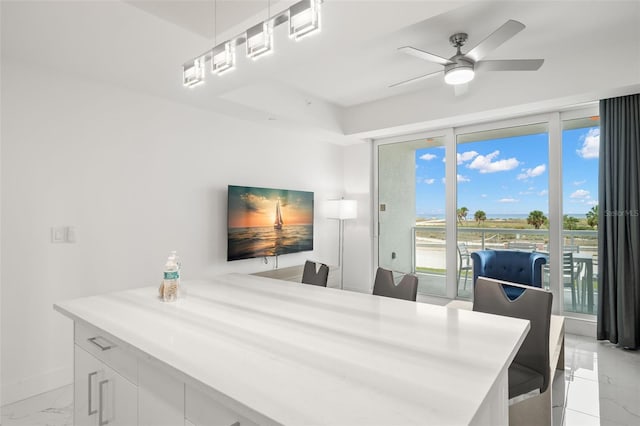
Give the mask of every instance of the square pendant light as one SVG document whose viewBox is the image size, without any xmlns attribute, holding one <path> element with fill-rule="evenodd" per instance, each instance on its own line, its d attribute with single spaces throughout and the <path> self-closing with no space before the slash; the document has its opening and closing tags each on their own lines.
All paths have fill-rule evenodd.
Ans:
<svg viewBox="0 0 640 426">
<path fill-rule="evenodd" d="M 211 52 L 211 71 L 216 74 L 222 74 L 225 72 L 233 69 L 235 65 L 235 48 L 230 40 L 213 48 Z"/>
<path fill-rule="evenodd" d="M 255 59 L 259 57 L 271 52 L 273 48 L 273 25 L 271 19 L 247 29 L 246 34 L 246 39 L 247 57 Z"/>
<path fill-rule="evenodd" d="M 183 85 L 186 87 L 194 87 L 204 82 L 205 74 L 205 56 L 201 56 L 183 65 Z"/>
<path fill-rule="evenodd" d="M 289 34 L 291 38 L 297 40 L 320 31 L 320 0 L 303 0 L 289 7 Z"/>
</svg>

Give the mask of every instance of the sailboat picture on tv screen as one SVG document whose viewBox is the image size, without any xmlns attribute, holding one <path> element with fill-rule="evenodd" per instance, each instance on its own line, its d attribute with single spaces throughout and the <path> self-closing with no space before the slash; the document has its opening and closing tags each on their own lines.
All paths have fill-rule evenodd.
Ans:
<svg viewBox="0 0 640 426">
<path fill-rule="evenodd" d="M 228 190 L 228 244 L 227 261 L 251 258 L 272 256 L 313 250 L 313 192 L 264 188 L 235 186 L 229 185 Z"/>
</svg>

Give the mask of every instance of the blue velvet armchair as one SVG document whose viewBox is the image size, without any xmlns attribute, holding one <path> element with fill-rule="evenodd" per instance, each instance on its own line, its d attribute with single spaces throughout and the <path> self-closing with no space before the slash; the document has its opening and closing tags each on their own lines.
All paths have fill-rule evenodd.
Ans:
<svg viewBox="0 0 640 426">
<path fill-rule="evenodd" d="M 541 288 L 542 284 L 542 265 L 547 264 L 547 256 L 541 253 L 523 251 L 507 250 L 482 250 L 471 253 L 471 257 L 473 261 L 473 280 L 474 284 L 479 276 L 487 277 L 515 283 L 528 285 Z M 505 293 L 512 300 L 518 297 L 523 291 L 517 287 L 505 287 Z"/>
</svg>

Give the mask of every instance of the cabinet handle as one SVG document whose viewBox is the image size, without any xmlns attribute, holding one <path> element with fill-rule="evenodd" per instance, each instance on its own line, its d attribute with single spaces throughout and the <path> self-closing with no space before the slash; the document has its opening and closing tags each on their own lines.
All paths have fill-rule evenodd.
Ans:
<svg viewBox="0 0 640 426">
<path fill-rule="evenodd" d="M 102 337 L 101 336 L 97 336 L 95 337 L 89 338 L 87 339 L 88 341 L 96 346 L 102 350 L 100 351 L 105 351 L 110 349 L 113 347 L 112 344 Z M 108 343 L 105 345 L 100 343 L 97 339 L 101 339 Z"/>
<path fill-rule="evenodd" d="M 96 411 L 98 410 L 92 410 L 92 377 L 96 376 L 97 375 L 97 371 L 88 374 L 88 415 L 90 416 L 98 412 Z"/>
<path fill-rule="evenodd" d="M 103 380 L 99 382 L 99 421 L 98 425 L 101 426 L 107 425 L 110 422 L 107 420 L 103 420 L 104 409 L 103 398 L 104 390 L 103 390 L 105 385 L 107 384 L 109 380 Z"/>
</svg>

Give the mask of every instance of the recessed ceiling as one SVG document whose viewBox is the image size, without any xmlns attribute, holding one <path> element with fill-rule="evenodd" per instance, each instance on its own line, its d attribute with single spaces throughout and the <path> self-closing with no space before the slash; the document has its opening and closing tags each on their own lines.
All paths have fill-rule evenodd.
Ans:
<svg viewBox="0 0 640 426">
<path fill-rule="evenodd" d="M 2 60 L 14 60 L 32 66 L 122 87 L 244 119 L 268 122 L 315 130 L 320 138 L 339 142 L 345 134 L 361 135 L 384 127 L 405 126 L 452 115 L 573 94 L 619 85 L 640 84 L 640 3 L 633 1 L 512 2 L 504 1 L 375 1 L 325 0 L 322 6 L 323 32 L 298 42 L 288 39 L 285 24 L 275 28 L 275 53 L 254 62 L 239 55 L 236 70 L 219 77 L 208 73 L 205 84 L 190 90 L 181 85 L 181 65 L 213 47 L 215 37 L 220 42 L 240 34 L 243 30 L 267 17 L 267 5 L 273 14 L 284 10 L 296 1 L 254 1 L 132 0 L 128 1 L 77 2 L 57 1 L 36 2 L 2 1 Z M 391 89 L 390 84 L 440 69 L 442 67 L 398 52 L 398 47 L 410 45 L 447 58 L 455 53 L 447 38 L 456 31 L 469 33 L 468 47 L 472 47 L 509 19 L 521 21 L 527 28 L 495 50 L 486 59 L 545 58 L 544 66 L 537 72 L 478 73 L 466 96 L 458 97 L 439 77 Z M 214 5 L 218 15 L 214 23 Z"/>
</svg>

